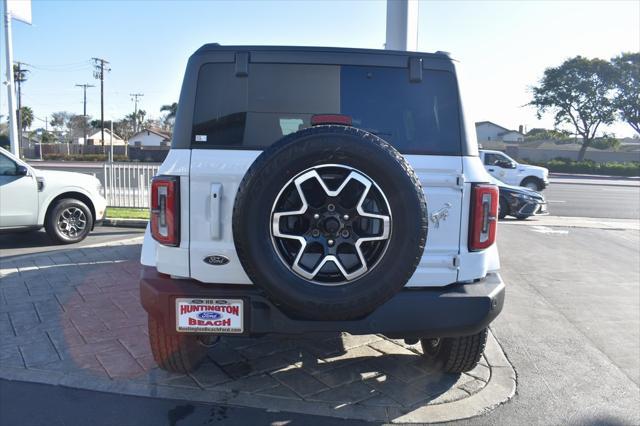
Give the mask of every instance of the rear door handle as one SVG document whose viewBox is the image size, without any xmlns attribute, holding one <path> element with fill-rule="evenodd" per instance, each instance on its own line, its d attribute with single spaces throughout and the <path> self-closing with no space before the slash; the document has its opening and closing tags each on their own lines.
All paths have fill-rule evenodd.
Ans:
<svg viewBox="0 0 640 426">
<path fill-rule="evenodd" d="M 489 172 L 493 172 L 496 170 L 492 168 L 489 168 L 488 170 Z"/>
<path fill-rule="evenodd" d="M 210 199 L 210 230 L 211 238 L 216 240 L 221 239 L 221 208 L 222 188 L 222 184 L 216 183 L 211 184 Z"/>
</svg>

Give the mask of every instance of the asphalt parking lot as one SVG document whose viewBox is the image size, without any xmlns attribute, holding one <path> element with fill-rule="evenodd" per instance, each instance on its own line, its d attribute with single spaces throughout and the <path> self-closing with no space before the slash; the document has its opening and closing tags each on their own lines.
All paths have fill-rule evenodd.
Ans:
<svg viewBox="0 0 640 426">
<path fill-rule="evenodd" d="M 463 424 L 636 424 L 640 421 L 640 293 L 640 186 L 627 184 L 623 186 L 553 183 L 544 194 L 550 202 L 551 216 L 522 221 L 506 220 L 501 223 L 498 242 L 500 250 L 503 276 L 508 286 L 507 300 L 503 313 L 492 325 L 492 330 L 517 374 L 517 393 L 512 399 L 480 417 L 459 421 Z M 158 424 L 159 419 L 167 418 L 167 424 L 237 424 L 283 422 L 294 424 L 336 424 L 334 419 L 283 412 L 274 415 L 272 411 L 237 407 L 229 408 L 224 404 L 190 403 L 173 400 L 141 402 L 138 397 L 121 395 L 116 399 L 94 392 L 75 404 L 93 397 L 115 407 L 94 419 L 94 424 Z M 13 410 L 0 410 L 0 424 L 15 424 L 22 414 L 34 409 L 34 401 L 17 397 L 24 394 L 45 395 L 43 389 L 0 380 L 0 391 Z M 51 424 L 73 423 L 75 395 L 57 386 L 51 386 L 45 392 L 61 395 L 59 406 L 47 402 L 35 403 L 50 414 Z M 134 251 L 140 237 L 140 230 L 98 228 L 98 232 L 82 245 L 88 248 L 105 241 L 127 241 Z M 37 237 L 32 235 L 32 243 L 22 242 L 21 247 L 12 247 L 16 240 L 0 237 L 0 252 L 4 261 L 15 256 L 38 253 Z M 621 208 L 612 208 L 588 201 L 602 199 Z M 120 415 L 117 407 L 127 407 Z M 582 218 L 605 218 L 601 220 L 587 220 Z M 47 251 L 61 248 L 46 246 Z"/>
</svg>

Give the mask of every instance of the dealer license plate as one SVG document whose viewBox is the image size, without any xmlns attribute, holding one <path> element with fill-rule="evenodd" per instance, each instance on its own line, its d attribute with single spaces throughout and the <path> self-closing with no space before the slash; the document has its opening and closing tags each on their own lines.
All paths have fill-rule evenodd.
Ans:
<svg viewBox="0 0 640 426">
<path fill-rule="evenodd" d="M 178 332 L 219 333 L 233 333 L 238 334 L 243 333 L 244 329 L 243 324 L 244 315 L 243 308 L 243 300 L 239 299 L 202 299 L 178 298 L 176 301 L 176 328 Z"/>
</svg>

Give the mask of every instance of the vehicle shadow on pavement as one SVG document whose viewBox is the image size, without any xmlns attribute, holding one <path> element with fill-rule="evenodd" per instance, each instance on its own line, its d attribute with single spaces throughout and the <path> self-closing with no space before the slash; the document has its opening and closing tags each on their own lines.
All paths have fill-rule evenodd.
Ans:
<svg viewBox="0 0 640 426">
<path fill-rule="evenodd" d="M 27 248 L 50 246 L 56 245 L 55 243 L 44 230 L 32 230 L 30 231 L 26 231 L 6 233 L 0 233 L 0 250 L 4 249 Z"/>
<path fill-rule="evenodd" d="M 420 355 L 420 348 L 378 335 L 353 336 L 348 334 L 325 333 L 301 336 L 268 335 L 258 338 L 224 337 L 210 349 L 207 360 L 192 374 L 169 373 L 158 368 L 152 356 L 148 341 L 147 315 L 139 303 L 139 244 L 86 248 L 0 260 L 0 276 L 2 280 L 0 306 L 0 371 L 10 369 L 39 374 L 43 381 L 75 387 L 126 393 L 130 391 L 140 394 L 141 384 L 149 395 L 182 399 L 203 398 L 202 391 L 210 391 L 228 401 L 267 408 L 295 404 L 327 403 L 339 413 L 357 408 L 401 414 L 417 406 L 460 400 L 481 390 L 489 381 L 490 371 L 485 359 L 472 373 L 458 375 L 436 374 L 430 370 Z"/>
</svg>

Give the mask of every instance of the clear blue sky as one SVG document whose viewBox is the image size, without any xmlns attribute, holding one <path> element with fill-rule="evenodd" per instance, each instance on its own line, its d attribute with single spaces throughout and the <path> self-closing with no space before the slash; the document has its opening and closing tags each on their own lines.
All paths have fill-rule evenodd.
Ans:
<svg viewBox="0 0 640 426">
<path fill-rule="evenodd" d="M 41 1 L 33 0 L 33 26 L 13 21 L 14 59 L 33 65 L 29 79 L 23 86 L 23 103 L 32 107 L 36 116 L 42 118 L 60 109 L 82 114 L 82 90 L 73 86 L 78 83 L 99 84 L 92 76 L 91 56 L 109 59 L 112 70 L 105 81 L 105 118 L 120 118 L 134 109 L 129 93 L 144 93 L 140 106 L 152 117 L 160 117 L 160 105 L 177 101 L 184 68 L 189 55 L 203 43 L 240 44 L 314 45 L 350 47 L 384 48 L 386 1 L 232 1 Z M 577 55 L 609 59 L 623 51 L 640 51 L 640 1 L 423 1 L 420 6 L 419 51 L 447 50 L 462 63 L 466 85 L 464 95 L 474 121 L 490 120 L 510 128 L 552 126 L 551 117 L 538 121 L 531 107 L 521 107 L 530 100 L 529 87 L 540 79 L 545 68 L 560 64 L 564 59 Z M 88 90 L 88 114 L 99 118 L 99 91 L 98 87 Z M 620 137 L 634 134 L 628 125 L 618 124 L 609 129 Z M 7 114 L 6 89 L 2 86 L 0 114 Z M 2 44 L 2 80 L 5 72 L 3 39 Z M 35 127 L 44 124 L 36 120 Z"/>
</svg>

